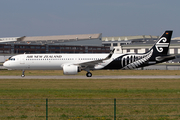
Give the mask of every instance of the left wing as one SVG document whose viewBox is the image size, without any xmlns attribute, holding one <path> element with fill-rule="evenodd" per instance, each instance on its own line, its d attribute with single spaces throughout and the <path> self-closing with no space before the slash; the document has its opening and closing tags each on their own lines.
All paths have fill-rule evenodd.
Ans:
<svg viewBox="0 0 180 120">
<path fill-rule="evenodd" d="M 99 60 L 86 62 L 77 64 L 73 64 L 76 65 L 77 65 L 83 69 L 91 68 L 95 68 L 93 67 L 99 63 L 101 63 L 105 60 L 107 60 L 111 58 L 115 50 L 116 49 L 113 49 L 106 58 Z"/>
</svg>

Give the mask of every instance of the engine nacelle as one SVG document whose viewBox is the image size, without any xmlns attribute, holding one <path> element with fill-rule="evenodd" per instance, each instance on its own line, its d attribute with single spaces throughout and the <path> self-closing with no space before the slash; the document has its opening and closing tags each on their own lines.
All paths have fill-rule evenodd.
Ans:
<svg viewBox="0 0 180 120">
<path fill-rule="evenodd" d="M 63 73 L 66 75 L 74 75 L 81 71 L 79 67 L 74 65 L 64 65 L 63 68 Z"/>
</svg>

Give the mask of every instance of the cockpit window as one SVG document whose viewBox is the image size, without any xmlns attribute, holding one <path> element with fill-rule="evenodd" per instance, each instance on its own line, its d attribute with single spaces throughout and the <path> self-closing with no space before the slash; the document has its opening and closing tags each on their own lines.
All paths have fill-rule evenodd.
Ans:
<svg viewBox="0 0 180 120">
<path fill-rule="evenodd" d="M 8 60 L 15 61 L 15 58 L 11 58 Z"/>
<path fill-rule="evenodd" d="M 10 60 L 11 61 L 16 61 L 14 60 L 16 59 L 11 57 L 13 56 L 9 57 L 6 61 Z"/>
</svg>

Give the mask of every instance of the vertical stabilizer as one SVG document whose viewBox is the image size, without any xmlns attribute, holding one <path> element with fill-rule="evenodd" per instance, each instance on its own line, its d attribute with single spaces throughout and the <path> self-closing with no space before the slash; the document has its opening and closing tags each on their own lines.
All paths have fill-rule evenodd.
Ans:
<svg viewBox="0 0 180 120">
<path fill-rule="evenodd" d="M 169 47 L 171 39 L 172 33 L 174 31 L 165 31 L 163 34 L 154 45 L 150 50 L 150 52 L 153 48 L 153 56 L 163 56 L 168 54 Z"/>
</svg>

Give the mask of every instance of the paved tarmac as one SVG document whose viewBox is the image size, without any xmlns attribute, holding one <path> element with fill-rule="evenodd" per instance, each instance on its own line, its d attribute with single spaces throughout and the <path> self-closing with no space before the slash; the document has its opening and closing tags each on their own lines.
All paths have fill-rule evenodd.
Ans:
<svg viewBox="0 0 180 120">
<path fill-rule="evenodd" d="M 61 76 L 27 76 L 23 77 L 19 76 L 0 76 L 0 79 L 180 79 L 180 76 L 179 75 L 169 76 L 95 76 L 89 77 L 76 75 L 72 75 L 66 76 L 68 75 L 65 75 Z"/>
</svg>

